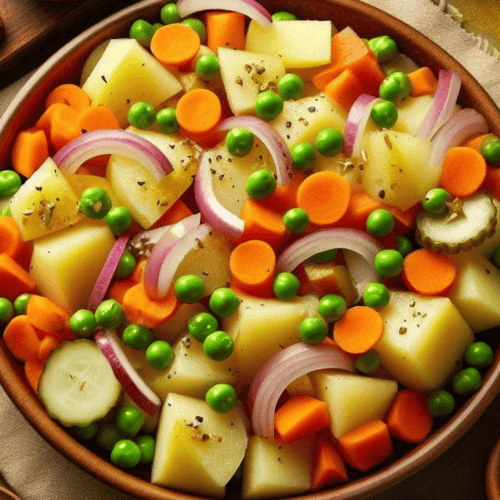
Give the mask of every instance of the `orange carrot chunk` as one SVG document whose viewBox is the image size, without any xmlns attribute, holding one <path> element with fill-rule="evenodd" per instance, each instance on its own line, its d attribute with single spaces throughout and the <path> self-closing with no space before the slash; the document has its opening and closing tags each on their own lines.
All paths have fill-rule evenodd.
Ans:
<svg viewBox="0 0 500 500">
<path fill-rule="evenodd" d="M 206 14 L 205 18 L 205 22 L 207 30 L 207 46 L 216 53 L 219 47 L 231 48 L 240 50 L 244 50 L 246 41 L 245 28 L 245 15 L 234 12 L 211 12 Z"/>
<path fill-rule="evenodd" d="M 47 335 L 54 336 L 60 340 L 66 337 L 70 329 L 69 325 L 70 315 L 51 300 L 45 297 L 38 295 L 32 295 L 28 303 L 26 312 L 28 319 L 32 325 L 43 332 Z"/>
<path fill-rule="evenodd" d="M 77 125 L 78 117 L 78 112 L 65 104 L 59 103 L 55 103 L 48 108 L 42 115 L 36 123 L 34 127 L 44 130 L 51 146 L 56 151 L 60 149 L 65 145 L 80 136 L 81 132 Z"/>
<path fill-rule="evenodd" d="M 277 186 L 273 193 L 268 197 L 262 200 L 261 203 L 278 212 L 285 212 L 290 209 L 297 207 L 297 194 L 299 186 L 305 180 L 306 175 L 299 171 L 294 172 L 290 182 L 284 185 Z"/>
<path fill-rule="evenodd" d="M 118 120 L 115 115 L 110 109 L 103 105 L 91 106 L 86 108 L 79 113 L 77 122 L 77 126 L 80 130 L 81 133 L 104 129 L 117 129 L 121 128 Z"/>
<path fill-rule="evenodd" d="M 306 211 L 312 224 L 324 225 L 333 224 L 342 218 L 348 209 L 350 198 L 350 185 L 348 181 L 338 173 L 328 171 L 314 173 L 306 178 L 299 187 L 297 193 L 297 203 L 299 207 Z"/>
<path fill-rule="evenodd" d="M 16 359 L 25 362 L 29 360 L 38 360 L 38 353 L 40 345 L 40 341 L 35 330 L 30 323 L 26 315 L 18 315 L 11 319 L 5 328 L 3 335 L 3 338 L 7 347 Z"/>
<path fill-rule="evenodd" d="M 348 480 L 348 476 L 345 464 L 340 454 L 330 442 L 322 438 L 318 438 L 313 457 L 313 468 L 311 489 L 314 491 L 339 482 L 344 482 Z"/>
<path fill-rule="evenodd" d="M 379 464 L 389 457 L 393 452 L 391 437 L 386 424 L 381 420 L 373 420 L 349 432 L 337 440 L 340 451 L 345 460 L 353 467 L 364 472 Z"/>
<path fill-rule="evenodd" d="M 453 196 L 461 198 L 467 197 L 472 195 L 479 189 L 485 178 L 486 174 L 486 163 L 483 156 L 479 152 L 472 148 L 466 147 L 456 147 L 450 149 L 446 154 L 444 159 L 440 181 L 441 186 L 449 192 Z"/>
<path fill-rule="evenodd" d="M 435 93 L 437 86 L 437 78 L 429 67 L 421 67 L 407 75 L 411 83 L 412 88 L 411 95 L 413 97 L 417 97 L 425 95 L 431 95 Z"/>
<path fill-rule="evenodd" d="M 167 225 L 174 224 L 193 214 L 193 213 L 181 199 L 179 199 L 173 203 L 173 205 L 148 229 L 154 229 L 163 226 Z"/>
<path fill-rule="evenodd" d="M 128 279 L 136 284 L 144 280 L 144 276 L 148 260 L 144 258 L 142 258 L 137 264 L 133 272 L 129 277 Z"/>
<path fill-rule="evenodd" d="M 87 108 L 91 105 L 91 99 L 78 85 L 72 84 L 62 84 L 53 89 L 49 94 L 44 105 L 46 109 L 56 103 L 62 103 L 78 111 L 81 111 Z"/>
<path fill-rule="evenodd" d="M 379 202 L 370 197 L 365 191 L 351 194 L 347 210 L 343 217 L 339 221 L 335 223 L 335 226 L 353 228 L 365 231 L 366 229 L 366 221 L 371 212 L 378 209 L 384 208 L 384 206 Z"/>
<path fill-rule="evenodd" d="M 188 133 L 197 134 L 202 134 L 210 132 L 219 122 L 221 118 L 221 112 L 222 110 L 220 101 L 217 95 L 211 91 L 204 89 L 194 89 L 183 95 L 179 101 L 176 108 L 176 116 L 180 126 Z"/>
<path fill-rule="evenodd" d="M 49 147 L 47 137 L 44 131 L 36 128 L 30 128 L 20 132 L 17 136 L 14 143 L 12 153 L 12 164 L 15 171 L 26 177 L 30 177 L 47 158 L 49 155 Z"/>
<path fill-rule="evenodd" d="M 0 253 L 6 253 L 15 260 L 19 257 L 23 249 L 23 245 L 22 234 L 17 224 L 12 217 L 4 216 L 0 216 Z"/>
<path fill-rule="evenodd" d="M 112 285 L 108 291 L 107 296 L 108 299 L 113 299 L 123 305 L 123 299 L 127 291 L 131 288 L 137 283 L 129 279 L 125 279 L 123 280 L 118 280 Z"/>
<path fill-rule="evenodd" d="M 445 254 L 438 254 L 424 248 L 413 251 L 404 258 L 402 277 L 407 287 L 412 291 L 427 296 L 446 295 L 450 290 L 454 283 L 457 273 L 455 264 Z"/>
<path fill-rule="evenodd" d="M 398 391 L 394 398 L 388 411 L 385 418 L 390 434 L 395 437 L 404 441 L 412 443 L 417 443 L 421 442 L 428 436 L 432 429 L 433 423 L 433 418 L 428 409 L 428 399 L 425 394 L 413 390 L 406 389 Z"/>
<path fill-rule="evenodd" d="M 35 291 L 36 283 L 35 279 L 18 263 L 9 255 L 3 252 L 0 256 L 0 296 L 8 299 L 12 301 L 18 296 L 23 293 L 32 293 Z"/>
<path fill-rule="evenodd" d="M 312 436 L 320 430 L 328 428 L 330 424 L 330 418 L 327 404 L 323 401 L 317 399 L 306 395 L 297 395 L 292 397 L 281 406 L 275 413 L 274 421 L 275 425 L 275 429 L 282 440 L 288 443 L 305 437 Z"/>
<path fill-rule="evenodd" d="M 24 368 L 25 373 L 27 380 L 34 392 L 38 392 L 38 386 L 39 380 L 43 371 L 44 365 L 41 361 L 37 360 L 30 360 L 25 363 Z"/>
<path fill-rule="evenodd" d="M 61 342 L 56 337 L 48 335 L 41 339 L 40 344 L 38 351 L 38 360 L 43 363 L 47 359 L 51 352 L 59 346 Z"/>
<path fill-rule="evenodd" d="M 348 309 L 344 315 L 334 324 L 333 337 L 335 341 L 344 351 L 353 354 L 359 354 L 364 353 L 373 348 L 377 344 L 381 337 L 383 332 L 383 322 L 381 316 L 375 309 L 365 306 L 356 306 Z"/>
<path fill-rule="evenodd" d="M 360 80 L 352 70 L 348 68 L 341 73 L 326 85 L 324 92 L 327 95 L 333 100 L 337 101 L 346 111 L 349 111 L 352 105 L 360 95 L 366 92 L 365 88 Z"/>
</svg>

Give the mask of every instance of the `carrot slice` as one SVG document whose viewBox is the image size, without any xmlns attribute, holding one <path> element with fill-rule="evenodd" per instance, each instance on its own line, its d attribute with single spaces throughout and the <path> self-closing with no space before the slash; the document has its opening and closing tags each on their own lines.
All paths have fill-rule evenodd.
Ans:
<svg viewBox="0 0 500 500">
<path fill-rule="evenodd" d="M 366 221 L 371 212 L 378 209 L 384 208 L 384 206 L 379 202 L 370 197 L 365 191 L 351 194 L 347 210 L 343 217 L 339 221 L 335 223 L 335 226 L 353 228 L 365 231 L 366 229 Z"/>
<path fill-rule="evenodd" d="M 337 101 L 346 111 L 349 111 L 352 105 L 360 95 L 366 92 L 365 88 L 360 80 L 352 70 L 348 68 L 341 73 L 326 85 L 324 92 L 327 95 L 333 100 Z"/>
<path fill-rule="evenodd" d="M 328 407 L 324 401 L 305 395 L 297 395 L 292 397 L 281 406 L 275 413 L 274 419 L 275 429 L 278 433 L 279 437 L 285 442 L 289 443 L 305 437 L 311 436 L 320 430 L 328 428 L 330 424 L 330 419 Z"/>
<path fill-rule="evenodd" d="M 230 256 L 229 263 L 233 281 L 237 287 L 246 292 L 253 295 L 271 297 L 273 296 L 272 287 L 275 275 L 276 257 L 274 250 L 268 243 L 260 240 L 249 240 L 235 247 Z"/>
<path fill-rule="evenodd" d="M 244 51 L 246 42 L 245 27 L 245 15 L 234 12 L 208 12 L 205 17 L 205 22 L 207 30 L 207 46 L 216 53 L 219 47 L 227 47 Z"/>
<path fill-rule="evenodd" d="M 311 490 L 317 490 L 329 485 L 340 482 L 344 482 L 348 480 L 348 476 L 345 464 L 340 454 L 330 442 L 322 438 L 318 437 L 313 457 L 312 481 Z"/>
<path fill-rule="evenodd" d="M 125 294 L 123 298 L 123 306 L 126 317 L 131 322 L 147 328 L 153 328 L 159 326 L 173 316 L 177 310 L 180 303 L 172 286 L 164 299 L 158 300 L 151 300 L 146 294 L 144 286 L 144 282 L 140 282 L 129 289 Z"/>
<path fill-rule="evenodd" d="M 12 301 L 18 296 L 23 293 L 34 293 L 36 286 L 36 281 L 26 270 L 9 255 L 3 252 L 0 256 L 0 296 L 7 298 Z"/>
<path fill-rule="evenodd" d="M 314 173 L 306 178 L 298 188 L 297 197 L 297 202 L 298 206 L 307 212 L 310 220 L 313 224 L 324 225 L 333 224 L 342 218 L 347 211 L 350 199 L 350 183 L 343 177 L 335 172 L 325 171 Z"/>
<path fill-rule="evenodd" d="M 151 41 L 150 47 L 151 51 L 158 61 L 167 66 L 173 66 L 177 68 L 186 68 L 193 60 L 197 55 L 200 45 L 200 39 L 198 34 L 189 26 L 177 23 L 173 23 L 162 27 L 156 31 Z"/>
<path fill-rule="evenodd" d="M 127 291 L 131 288 L 137 283 L 129 279 L 125 279 L 123 280 L 118 280 L 112 285 L 108 291 L 107 296 L 108 299 L 113 299 L 123 305 L 123 299 Z"/>
<path fill-rule="evenodd" d="M 32 295 L 28 303 L 26 312 L 28 319 L 33 326 L 47 335 L 51 335 L 56 337 L 60 340 L 66 338 L 70 330 L 69 324 L 70 316 L 68 313 L 48 298 L 38 295 Z"/>
<path fill-rule="evenodd" d="M 47 158 L 49 155 L 49 147 L 47 137 L 44 131 L 33 127 L 22 131 L 17 135 L 13 146 L 12 155 L 12 164 L 15 171 L 26 177 L 30 177 Z"/>
<path fill-rule="evenodd" d="M 174 202 L 174 204 L 148 229 L 154 229 L 163 226 L 167 225 L 174 224 L 193 214 L 193 213 L 184 202 L 180 199 Z"/>
<path fill-rule="evenodd" d="M 429 67 L 421 67 L 407 75 L 411 83 L 412 87 L 411 96 L 413 97 L 417 97 L 425 95 L 434 94 L 436 90 L 437 86 L 437 78 Z"/>
<path fill-rule="evenodd" d="M 413 251 L 404 257 L 402 277 L 407 287 L 412 291 L 427 296 L 446 295 L 450 290 L 454 283 L 457 273 L 456 266 L 450 258 L 443 254 L 438 254 L 424 248 Z"/>
<path fill-rule="evenodd" d="M 53 89 L 49 94 L 44 105 L 46 109 L 56 103 L 62 103 L 72 108 L 76 111 L 81 111 L 87 108 L 91 105 L 91 99 L 80 87 L 74 84 L 62 84 Z"/>
<path fill-rule="evenodd" d="M 24 368 L 25 374 L 30 385 L 34 392 L 38 392 L 38 386 L 39 380 L 43 371 L 44 366 L 43 363 L 37 360 L 30 360 L 25 363 Z"/>
<path fill-rule="evenodd" d="M 206 89 L 194 89 L 183 95 L 179 101 L 176 108 L 176 116 L 180 126 L 188 133 L 197 134 L 209 133 L 220 122 L 222 109 L 220 101 L 217 95 L 213 92 Z"/>
<path fill-rule="evenodd" d="M 48 335 L 41 339 L 38 351 L 38 360 L 43 363 L 47 359 L 51 352 L 59 346 L 61 342 L 56 337 Z"/>
<path fill-rule="evenodd" d="M 103 105 L 91 106 L 86 108 L 79 113 L 77 122 L 77 126 L 80 130 L 81 133 L 89 131 L 93 131 L 103 129 L 117 129 L 121 128 L 118 120 L 115 115 L 110 109 Z"/>
<path fill-rule="evenodd" d="M 428 397 L 423 393 L 407 389 L 398 391 L 394 398 L 388 411 L 385 418 L 390 434 L 399 439 L 412 443 L 418 443 L 424 440 L 428 436 L 432 429 L 433 423 L 433 418 L 428 409 Z"/>
<path fill-rule="evenodd" d="M 440 181 L 441 186 L 448 191 L 451 195 L 461 198 L 467 197 L 472 195 L 479 189 L 485 178 L 486 174 L 486 163 L 483 156 L 479 152 L 472 148 L 459 146 L 451 149 L 447 152 L 444 159 Z"/>
<path fill-rule="evenodd" d="M 345 460 L 353 467 L 364 472 L 379 464 L 389 457 L 393 451 L 391 437 L 386 424 L 381 420 L 373 420 L 351 431 L 338 439 L 338 443 L 340 451 Z"/>
<path fill-rule="evenodd" d="M 294 172 L 290 182 L 284 185 L 277 186 L 274 192 L 267 198 L 261 201 L 261 203 L 278 212 L 285 212 L 290 209 L 297 207 L 297 194 L 299 186 L 305 180 L 306 175 L 299 171 Z"/>
<path fill-rule="evenodd" d="M 6 253 L 15 260 L 19 257 L 23 249 L 23 245 L 22 234 L 17 224 L 12 217 L 4 216 L 0 216 L 0 253 Z"/>
<path fill-rule="evenodd" d="M 142 258 L 137 264 L 133 272 L 129 277 L 128 279 L 136 284 L 144 280 L 144 275 L 148 260 L 144 258 Z"/>
<path fill-rule="evenodd" d="M 51 146 L 57 151 L 65 145 L 80 136 L 81 132 L 77 125 L 78 116 L 78 112 L 65 104 L 59 103 L 55 103 L 48 108 L 42 115 L 36 123 L 34 127 L 44 130 Z"/>
<path fill-rule="evenodd" d="M 364 353 L 373 348 L 377 344 L 381 337 L 383 332 L 383 322 L 381 316 L 376 310 L 366 306 L 356 306 L 347 310 L 345 314 L 334 324 L 333 337 L 335 341 L 342 349 L 349 353 L 356 354 Z"/>
<path fill-rule="evenodd" d="M 3 334 L 3 338 L 7 347 L 16 359 L 25 362 L 29 360 L 38 360 L 38 353 L 40 345 L 40 341 L 34 328 L 33 328 L 26 315 L 18 315 L 11 319 L 6 326 Z"/>
</svg>

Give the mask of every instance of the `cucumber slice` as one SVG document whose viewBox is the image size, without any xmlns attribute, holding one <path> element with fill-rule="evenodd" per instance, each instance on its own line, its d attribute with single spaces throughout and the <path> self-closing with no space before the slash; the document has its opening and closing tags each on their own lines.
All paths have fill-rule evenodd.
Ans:
<svg viewBox="0 0 500 500">
<path fill-rule="evenodd" d="M 52 352 L 46 361 L 38 386 L 38 396 L 50 416 L 60 421 L 61 425 L 68 426 L 90 423 L 104 417 L 116 403 L 121 391 L 121 386 L 115 377 L 109 364 L 101 352 L 96 343 L 88 339 L 64 342 Z"/>
</svg>

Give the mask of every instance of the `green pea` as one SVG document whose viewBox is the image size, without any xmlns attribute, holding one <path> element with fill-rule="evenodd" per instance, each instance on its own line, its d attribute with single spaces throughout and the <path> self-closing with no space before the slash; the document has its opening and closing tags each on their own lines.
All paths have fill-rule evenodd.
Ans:
<svg viewBox="0 0 500 500">
<path fill-rule="evenodd" d="M 245 185 L 246 191 L 249 197 L 258 200 L 264 199 L 272 195 L 276 188 L 277 182 L 273 174 L 268 169 L 261 169 L 252 173 L 248 178 Z"/>
<path fill-rule="evenodd" d="M 257 116 L 263 120 L 270 121 L 276 118 L 282 112 L 284 104 L 282 98 L 272 90 L 268 90 L 258 94 L 255 103 L 255 111 Z"/>
<path fill-rule="evenodd" d="M 327 263 L 332 261 L 336 258 L 338 253 L 338 249 L 330 249 L 332 250 L 328 250 L 314 254 L 310 259 L 315 263 L 318 264 L 322 264 Z"/>
<path fill-rule="evenodd" d="M 121 235 L 125 232 L 131 227 L 133 220 L 129 210 L 122 206 L 118 206 L 116 207 L 112 207 L 105 216 L 105 220 L 107 224 L 113 233 L 117 236 Z"/>
<path fill-rule="evenodd" d="M 284 21 L 295 20 L 299 19 L 293 14 L 285 11 L 280 11 L 273 14 L 272 15 L 272 21 Z"/>
<path fill-rule="evenodd" d="M 500 139 L 495 136 L 486 140 L 485 140 L 481 146 L 481 153 L 486 161 L 490 164 L 495 165 L 500 163 Z"/>
<path fill-rule="evenodd" d="M 406 237 L 402 236 L 396 236 L 397 250 L 398 251 L 403 255 L 403 257 L 407 255 L 413 251 L 411 250 L 413 250 L 411 241 Z"/>
<path fill-rule="evenodd" d="M 385 128 L 390 128 L 394 126 L 398 118 L 398 112 L 395 104 L 391 101 L 383 100 L 376 103 L 373 107 L 371 111 L 370 115 L 373 121 L 377 126 Z"/>
<path fill-rule="evenodd" d="M 207 312 L 201 312 L 194 315 L 189 319 L 187 327 L 189 332 L 194 338 L 200 342 L 204 341 L 208 335 L 218 330 L 218 322 L 216 318 L 211 314 Z"/>
<path fill-rule="evenodd" d="M 384 249 L 377 253 L 374 260 L 374 266 L 377 273 L 381 276 L 385 278 L 392 277 L 399 275 L 402 271 L 403 263 L 403 257 L 398 251 L 390 249 Z"/>
<path fill-rule="evenodd" d="M 231 337 L 225 331 L 218 330 L 208 335 L 203 342 L 203 351 L 211 360 L 220 361 L 227 359 L 232 353 L 234 349 L 234 343 Z"/>
<path fill-rule="evenodd" d="M 228 150 L 231 154 L 237 157 L 244 157 L 249 154 L 253 147 L 254 143 L 254 134 L 245 128 L 238 127 L 230 130 L 226 136 L 225 142 Z"/>
<path fill-rule="evenodd" d="M 444 214 L 448 209 L 446 202 L 451 199 L 450 193 L 444 189 L 440 188 L 435 188 L 428 191 L 424 197 L 421 202 L 422 206 L 427 212 L 438 215 Z"/>
<path fill-rule="evenodd" d="M 210 54 L 206 54 L 197 58 L 195 66 L 195 73 L 204 81 L 210 81 L 214 79 L 219 76 L 220 72 L 220 65 L 217 56 Z"/>
<path fill-rule="evenodd" d="M 304 86 L 304 81 L 297 75 L 293 73 L 287 73 L 281 77 L 278 82 L 278 90 L 280 95 L 283 100 L 296 100 L 301 98 L 303 94 Z"/>
<path fill-rule="evenodd" d="M 453 376 L 452 380 L 452 384 L 454 391 L 458 394 L 463 395 L 469 392 L 475 392 L 480 388 L 482 380 L 481 374 L 479 372 L 476 367 L 469 367 L 459 371 Z"/>
<path fill-rule="evenodd" d="M 27 310 L 27 306 L 31 295 L 27 293 L 24 293 L 18 296 L 17 296 L 13 303 L 15 310 L 17 315 L 26 315 Z"/>
<path fill-rule="evenodd" d="M 126 437 L 135 437 L 141 429 L 144 423 L 144 415 L 140 409 L 134 406 L 121 406 L 116 413 L 115 422 L 116 426 L 121 433 Z"/>
<path fill-rule="evenodd" d="M 15 310 L 14 306 L 12 302 L 6 298 L 0 296 L 0 325 L 4 325 L 8 323 L 15 315 Z"/>
<path fill-rule="evenodd" d="M 220 383 L 213 386 L 207 391 L 205 399 L 208 404 L 215 412 L 222 413 L 228 413 L 237 403 L 237 396 L 235 390 L 231 385 L 224 383 Z"/>
<path fill-rule="evenodd" d="M 71 317 L 69 322 L 72 332 L 79 337 L 86 338 L 90 338 L 97 327 L 97 322 L 94 314 L 90 311 L 86 309 L 80 309 L 74 313 Z"/>
<path fill-rule="evenodd" d="M 156 340 L 149 345 L 146 350 L 146 358 L 150 365 L 154 368 L 158 370 L 163 370 L 172 364 L 174 356 L 174 352 L 170 344 L 163 340 Z"/>
<path fill-rule="evenodd" d="M 92 219 L 103 219 L 112 207 L 112 203 L 110 197 L 104 189 L 95 187 L 91 187 L 86 189 L 85 189 L 81 196 L 80 203 L 80 210 L 88 217 Z"/>
<path fill-rule="evenodd" d="M 491 365 L 494 359 L 494 351 L 489 345 L 482 341 L 478 341 L 471 344 L 466 350 L 464 354 L 464 358 L 467 363 L 472 366 L 479 368 L 485 368 Z"/>
<path fill-rule="evenodd" d="M 394 71 L 387 76 L 382 82 L 379 87 L 379 94 L 382 99 L 392 101 L 404 98 L 411 94 L 412 87 L 409 78 L 405 73 L 398 71 Z"/>
<path fill-rule="evenodd" d="M 160 18 L 162 22 L 166 25 L 170 24 L 179 23 L 181 19 L 177 5 L 174 3 L 166 3 L 162 8 L 160 12 Z"/>
<path fill-rule="evenodd" d="M 443 389 L 441 389 L 433 392 L 429 395 L 428 400 L 428 409 L 432 416 L 437 417 L 445 417 L 451 415 L 455 408 L 455 400 L 453 396 L 450 392 Z"/>
<path fill-rule="evenodd" d="M 141 456 L 140 463 L 144 464 L 148 464 L 153 462 L 155 450 L 155 440 L 151 435 L 143 434 L 145 435 L 138 436 L 134 438 L 134 442 L 138 445 L 141 452 Z"/>
<path fill-rule="evenodd" d="M 136 466 L 140 463 L 141 457 L 141 451 L 139 447 L 136 443 L 128 439 L 124 439 L 117 442 L 114 446 L 111 452 L 110 458 L 112 463 L 117 466 L 123 468 L 131 468 Z"/>
<path fill-rule="evenodd" d="M 98 445 L 104 450 L 111 451 L 114 447 L 116 443 L 124 438 L 123 434 L 122 434 L 114 424 L 108 422 L 104 422 L 100 427 L 96 436 L 96 441 Z"/>
<path fill-rule="evenodd" d="M 307 228 L 309 224 L 309 218 L 307 214 L 303 209 L 297 208 L 292 208 L 287 211 L 283 216 L 283 222 L 285 225 L 292 233 L 297 234 L 303 233 Z"/>
<path fill-rule="evenodd" d="M 119 280 L 128 278 L 134 271 L 135 267 L 136 267 L 137 263 L 136 259 L 130 251 L 126 250 L 121 256 L 117 267 L 114 274 L 114 278 Z"/>
<path fill-rule="evenodd" d="M 203 296 L 205 292 L 206 286 L 202 279 L 198 276 L 194 275 L 185 275 L 178 277 L 174 284 L 174 289 L 178 298 L 183 302 L 188 303 L 194 303 L 199 301 Z"/>
<path fill-rule="evenodd" d="M 398 52 L 397 46 L 394 40 L 386 35 L 375 37 L 368 41 L 368 45 L 372 51 L 379 62 L 385 62 L 394 57 Z"/>
<path fill-rule="evenodd" d="M 327 327 L 322 319 L 316 316 L 312 317 L 306 318 L 300 323 L 299 328 L 299 332 L 301 337 L 304 342 L 314 344 L 321 342 L 326 338 L 327 334 Z"/>
<path fill-rule="evenodd" d="M 142 19 L 138 19 L 132 24 L 129 33 L 130 38 L 136 39 L 143 47 L 149 48 L 154 32 L 153 26 L 147 21 Z"/>
<path fill-rule="evenodd" d="M 8 217 L 12 217 L 12 213 L 11 209 L 9 205 L 7 205 L 4 209 L 1 215 L 4 216 Z"/>
<path fill-rule="evenodd" d="M 276 277 L 274 281 L 273 286 L 274 295 L 278 298 L 282 300 L 288 300 L 294 298 L 297 294 L 299 290 L 300 286 L 300 281 L 294 274 L 287 272 L 280 272 Z"/>
<path fill-rule="evenodd" d="M 207 31 L 205 25 L 201 20 L 194 18 L 186 18 L 181 21 L 181 23 L 190 27 L 199 35 L 201 45 L 205 45 L 207 41 Z"/>
<path fill-rule="evenodd" d="M 365 305 L 369 307 L 376 308 L 382 307 L 386 306 L 389 302 L 390 298 L 390 294 L 386 286 L 381 283 L 376 282 L 372 282 L 367 284 L 364 290 L 363 295 L 363 300 Z"/>
<path fill-rule="evenodd" d="M 156 119 L 160 131 L 167 134 L 171 134 L 176 133 L 179 129 L 179 125 L 176 116 L 176 110 L 173 108 L 164 108 L 157 112 Z"/>
<path fill-rule="evenodd" d="M 366 223 L 366 228 L 367 232 L 375 236 L 381 237 L 386 236 L 391 233 L 394 229 L 395 225 L 395 219 L 393 214 L 389 210 L 385 209 L 378 209 L 371 212 L 368 216 Z"/>
<path fill-rule="evenodd" d="M 124 330 L 122 334 L 122 338 L 125 344 L 130 347 L 134 349 L 144 349 L 148 347 L 151 343 L 153 339 L 153 332 L 145 327 L 135 324 L 129 324 Z"/>
<path fill-rule="evenodd" d="M 212 292 L 209 302 L 209 307 L 212 312 L 218 316 L 223 317 L 229 316 L 234 313 L 237 309 L 239 305 L 240 301 L 236 295 L 231 289 L 227 288 L 221 287 Z"/>
<path fill-rule="evenodd" d="M 346 301 L 342 296 L 335 294 L 327 294 L 320 299 L 318 303 L 318 311 L 325 321 L 329 323 L 334 322 L 341 318 L 345 313 L 347 309 Z"/>
<path fill-rule="evenodd" d="M 377 351 L 372 349 L 360 356 L 355 360 L 355 368 L 360 372 L 368 375 L 374 372 L 381 366 L 381 362 L 380 357 Z"/>
<path fill-rule="evenodd" d="M 130 125 L 140 129 L 146 129 L 152 126 L 156 119 L 156 112 L 153 106 L 146 102 L 139 101 L 133 104 L 130 108 L 128 112 L 128 121 Z"/>
<path fill-rule="evenodd" d="M 164 26 L 164 24 L 160 23 L 156 23 L 152 25 L 154 33 L 156 33 L 156 31 Z"/>
<path fill-rule="evenodd" d="M 314 147 L 311 143 L 305 142 L 301 142 L 294 145 L 291 149 L 291 155 L 293 163 L 296 168 L 300 170 L 305 170 L 311 167 L 314 163 L 316 159 L 316 155 Z"/>
<path fill-rule="evenodd" d="M 18 191 L 22 184 L 21 178 L 18 173 L 12 170 L 2 170 L 0 173 L 0 198 L 7 198 L 13 195 Z"/>
<path fill-rule="evenodd" d="M 93 423 L 76 425 L 71 428 L 71 434 L 76 438 L 82 440 L 89 440 L 93 438 L 97 435 L 98 430 L 98 426 L 96 422 L 91 422 Z"/>
<path fill-rule="evenodd" d="M 107 328 L 117 328 L 124 322 L 125 318 L 124 310 L 120 303 L 113 299 L 109 299 L 102 302 L 97 308 L 95 312 L 95 318 L 98 325 Z"/>
<path fill-rule="evenodd" d="M 318 152 L 324 156 L 331 157 L 335 156 L 341 152 L 344 143 L 344 139 L 343 134 L 331 127 L 326 127 L 321 130 L 318 134 L 316 138 L 315 145 Z"/>
</svg>

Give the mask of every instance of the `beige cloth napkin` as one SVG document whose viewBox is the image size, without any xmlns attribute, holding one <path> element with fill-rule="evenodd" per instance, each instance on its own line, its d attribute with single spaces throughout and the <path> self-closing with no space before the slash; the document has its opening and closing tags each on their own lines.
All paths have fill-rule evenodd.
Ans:
<svg viewBox="0 0 500 500">
<path fill-rule="evenodd" d="M 33 429 L 22 416 L 0 387 L 0 473 L 11 487 L 25 500 L 58 500 L 63 499 L 80 500 L 126 500 L 126 496 L 115 491 L 93 478 L 50 447 Z M 500 107 L 500 87 L 497 83 L 500 75 L 500 61 L 479 50 L 475 37 L 466 33 L 449 15 L 445 14 L 429 0 L 364 0 L 411 25 L 436 42 L 453 56 L 473 74 Z M 11 98 L 28 78 L 25 78 L 0 91 L 0 114 L 4 110 Z"/>
</svg>

